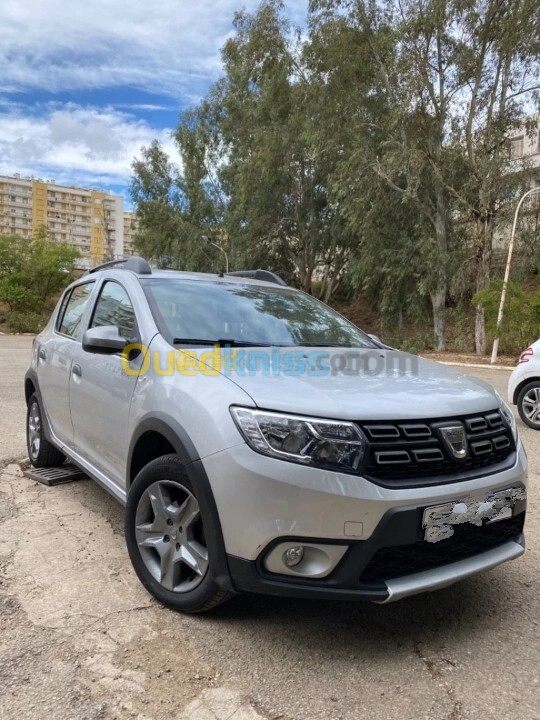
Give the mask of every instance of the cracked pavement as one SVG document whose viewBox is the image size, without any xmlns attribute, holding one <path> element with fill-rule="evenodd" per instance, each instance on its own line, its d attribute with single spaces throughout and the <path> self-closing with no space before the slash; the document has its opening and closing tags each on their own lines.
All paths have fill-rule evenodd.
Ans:
<svg viewBox="0 0 540 720">
<path fill-rule="evenodd" d="M 418 596 L 387 606 L 304 601 L 241 596 L 204 617 L 185 617 L 164 608 L 149 597 L 132 572 L 124 542 L 122 508 L 98 486 L 87 480 L 49 488 L 24 478 L 14 459 L 24 457 L 24 407 L 22 384 L 32 338 L 0 336 L 0 395 L 3 411 L 0 421 L 0 578 L 0 715 L 6 719 L 84 720 L 138 718 L 149 720 L 252 720 L 259 718 L 286 720 L 400 720 L 415 719 L 444 720 L 512 718 L 540 720 L 540 575 L 538 503 L 537 497 L 540 435 L 518 423 L 530 460 L 529 514 L 527 524 L 527 551 L 521 559 L 435 593 Z M 508 372 L 476 369 L 470 371 L 490 381 L 504 394 Z"/>
</svg>

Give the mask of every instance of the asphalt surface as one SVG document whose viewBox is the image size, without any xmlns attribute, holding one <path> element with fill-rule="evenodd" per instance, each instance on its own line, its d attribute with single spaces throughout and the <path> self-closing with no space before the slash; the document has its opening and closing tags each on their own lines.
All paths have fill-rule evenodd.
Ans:
<svg viewBox="0 0 540 720">
<path fill-rule="evenodd" d="M 48 489 L 23 477 L 18 465 L 6 463 L 25 454 L 22 380 L 28 361 L 32 338 L 0 336 L 0 489 L 0 716 L 6 720 L 130 718 L 149 720 L 251 720 L 258 717 L 291 720 L 427 719 L 446 720 L 499 718 L 540 719 L 540 554 L 538 489 L 540 461 L 540 436 L 517 421 L 530 461 L 529 512 L 527 524 L 527 551 L 522 558 L 438 592 L 414 597 L 389 606 L 284 600 L 250 596 L 239 597 L 205 617 L 188 617 L 169 611 L 150 599 L 132 572 L 122 536 L 122 508 L 93 482 L 83 481 Z M 504 395 L 509 372 L 473 369 L 470 373 L 488 380 Z"/>
</svg>

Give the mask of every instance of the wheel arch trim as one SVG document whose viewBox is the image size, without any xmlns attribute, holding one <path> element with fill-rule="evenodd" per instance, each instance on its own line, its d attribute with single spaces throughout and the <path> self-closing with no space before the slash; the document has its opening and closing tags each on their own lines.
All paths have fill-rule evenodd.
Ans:
<svg viewBox="0 0 540 720">
<path fill-rule="evenodd" d="M 134 479 L 132 472 L 133 457 L 138 442 L 145 433 L 150 432 L 155 432 L 163 436 L 169 443 L 185 464 L 187 465 L 200 459 L 193 443 L 184 428 L 173 417 L 161 412 L 155 412 L 143 417 L 137 425 L 131 437 L 129 447 L 126 466 L 126 490 L 128 491 Z"/>
<path fill-rule="evenodd" d="M 129 447 L 126 471 L 126 493 L 129 494 L 130 488 L 134 479 L 131 475 L 133 456 L 138 441 L 144 434 L 150 431 L 159 433 L 168 441 L 182 461 L 199 501 L 204 524 L 208 551 L 213 560 L 214 570 L 214 578 L 219 585 L 231 591 L 235 591 L 231 578 L 224 543 L 219 513 L 206 471 L 195 447 L 188 434 L 179 422 L 165 413 L 159 412 L 153 412 L 140 420 L 132 436 Z"/>
<path fill-rule="evenodd" d="M 62 445 L 55 441 L 50 424 L 46 407 L 45 407 L 39 385 L 37 374 L 31 367 L 25 374 L 24 384 L 25 400 L 27 406 L 31 395 L 35 393 L 37 395 L 41 411 L 43 426 L 43 431 L 46 439 L 53 445 L 62 451 Z M 35 391 L 28 393 L 28 388 L 30 383 Z"/>
<path fill-rule="evenodd" d="M 518 399 L 521 392 L 528 384 L 536 382 L 536 383 L 540 384 L 540 376 L 533 375 L 521 381 L 515 388 L 513 392 L 513 404 L 517 406 Z"/>
</svg>

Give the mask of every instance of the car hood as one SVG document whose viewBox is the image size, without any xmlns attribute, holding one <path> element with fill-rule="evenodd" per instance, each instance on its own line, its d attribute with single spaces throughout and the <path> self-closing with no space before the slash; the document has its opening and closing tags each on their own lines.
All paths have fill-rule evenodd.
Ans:
<svg viewBox="0 0 540 720">
<path fill-rule="evenodd" d="M 483 381 L 461 373 L 441 364 L 412 355 L 391 350 L 348 350 L 333 348 L 325 350 L 309 348 L 293 350 L 297 357 L 304 358 L 304 363 L 315 370 L 291 373 L 287 371 L 287 354 L 291 352 L 290 348 L 257 348 L 258 363 L 224 373 L 227 377 L 249 394 L 257 406 L 265 409 L 340 419 L 356 420 L 429 418 L 462 415 L 493 410 L 499 406 L 499 398 L 494 389 Z"/>
</svg>

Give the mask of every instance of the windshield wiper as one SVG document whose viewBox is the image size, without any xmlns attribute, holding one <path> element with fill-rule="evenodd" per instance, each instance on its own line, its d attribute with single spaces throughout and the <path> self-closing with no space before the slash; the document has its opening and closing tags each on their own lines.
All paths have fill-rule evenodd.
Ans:
<svg viewBox="0 0 540 720">
<path fill-rule="evenodd" d="M 179 344 L 182 345 L 195 345 L 212 346 L 217 345 L 221 347 L 227 346 L 236 347 L 269 347 L 273 345 L 270 343 L 255 341 L 247 341 L 235 339 L 222 338 L 215 340 L 191 338 L 174 338 L 172 342 L 175 345 Z"/>
<path fill-rule="evenodd" d="M 373 349 L 368 346 L 360 345 L 347 345 L 327 343 L 322 342 L 318 343 L 302 343 L 298 342 L 297 345 L 299 347 L 312 347 L 331 348 L 354 349 Z"/>
</svg>

